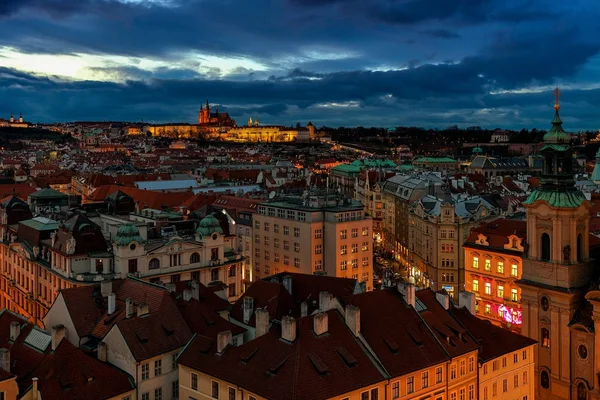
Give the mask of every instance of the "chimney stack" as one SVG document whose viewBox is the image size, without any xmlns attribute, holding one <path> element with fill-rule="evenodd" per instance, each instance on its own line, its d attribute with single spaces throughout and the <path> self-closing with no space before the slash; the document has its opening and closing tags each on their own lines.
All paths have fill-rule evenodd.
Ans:
<svg viewBox="0 0 600 400">
<path fill-rule="evenodd" d="M 320 292 L 319 295 L 319 307 L 320 311 L 324 312 L 329 310 L 333 308 L 333 298 L 331 294 L 327 292 Z"/>
<path fill-rule="evenodd" d="M 61 342 L 66 336 L 67 333 L 65 325 L 60 324 L 52 327 L 51 334 L 51 336 L 52 350 L 55 351 Z"/>
<path fill-rule="evenodd" d="M 199 300 L 200 285 L 198 281 L 195 280 L 191 281 L 192 298 Z"/>
<path fill-rule="evenodd" d="M 11 369 L 10 354 L 10 350 L 5 348 L 0 348 L 0 368 L 1 368 L 9 373 Z"/>
<path fill-rule="evenodd" d="M 105 342 L 99 342 L 97 348 L 97 357 L 99 361 L 106 362 L 107 360 L 107 346 Z"/>
<path fill-rule="evenodd" d="M 126 318 L 130 318 L 133 316 L 134 312 L 133 299 L 129 297 L 129 298 L 126 299 Z"/>
<path fill-rule="evenodd" d="M 360 310 L 358 306 L 352 305 L 347 305 L 345 311 L 345 321 L 347 325 L 355 336 L 359 336 L 360 330 Z"/>
<path fill-rule="evenodd" d="M 269 332 L 269 314 L 266 308 L 263 309 L 257 308 L 255 314 L 256 333 L 255 337 L 257 338 Z"/>
<path fill-rule="evenodd" d="M 112 294 L 112 281 L 106 280 L 101 282 L 101 293 L 103 297 L 107 297 L 111 292 Z"/>
<path fill-rule="evenodd" d="M 302 302 L 301 305 L 301 317 L 306 317 L 308 314 L 308 306 L 306 302 Z"/>
<path fill-rule="evenodd" d="M 288 293 L 292 294 L 292 277 L 288 275 L 287 275 L 283 277 L 282 280 L 283 285 L 288 292 Z"/>
<path fill-rule="evenodd" d="M 142 303 L 137 305 L 137 309 L 136 311 L 137 317 L 140 317 L 144 315 L 149 314 L 149 308 L 148 304 L 144 303 Z"/>
<path fill-rule="evenodd" d="M 217 354 L 223 354 L 223 353 L 227 347 L 228 346 L 232 344 L 232 332 L 229 330 L 226 331 L 218 333 L 217 342 Z"/>
<path fill-rule="evenodd" d="M 415 285 L 406 283 L 398 282 L 397 287 L 398 291 L 403 295 L 405 300 L 408 304 L 414 308 L 415 306 L 416 294 L 416 290 Z"/>
<path fill-rule="evenodd" d="M 282 339 L 287 340 L 285 341 L 293 342 L 296 338 L 297 333 L 296 328 L 296 321 L 293 317 L 289 316 L 284 316 L 282 319 Z"/>
<path fill-rule="evenodd" d="M 190 289 L 185 289 L 183 292 L 183 297 L 184 301 L 189 302 L 192 298 L 192 290 Z"/>
<path fill-rule="evenodd" d="M 444 309 L 448 310 L 450 306 L 450 300 L 449 296 L 447 292 L 436 292 L 436 298 L 439 303 L 444 307 Z"/>
<path fill-rule="evenodd" d="M 10 325 L 10 340 L 14 342 L 19 337 L 21 328 L 20 327 L 20 323 L 16 321 L 12 321 Z"/>
<path fill-rule="evenodd" d="M 473 315 L 475 315 L 476 301 L 474 293 L 469 292 L 465 291 L 460 291 L 459 294 L 459 307 L 466 307 L 469 312 Z"/>
<path fill-rule="evenodd" d="M 328 314 L 325 312 L 321 312 L 315 315 L 314 314 L 313 321 L 314 325 L 313 328 L 315 335 L 319 336 L 323 334 L 328 332 Z"/>
<path fill-rule="evenodd" d="M 110 293 L 108 296 L 108 315 L 110 315 L 114 313 L 116 309 L 116 297 L 115 293 Z"/>
<path fill-rule="evenodd" d="M 249 321 L 254 310 L 254 298 L 250 296 L 245 296 L 243 300 L 243 323 L 248 324 Z"/>
<path fill-rule="evenodd" d="M 37 400 L 39 399 L 38 388 L 38 379 L 37 377 L 33 377 L 32 380 L 32 400 Z"/>
</svg>

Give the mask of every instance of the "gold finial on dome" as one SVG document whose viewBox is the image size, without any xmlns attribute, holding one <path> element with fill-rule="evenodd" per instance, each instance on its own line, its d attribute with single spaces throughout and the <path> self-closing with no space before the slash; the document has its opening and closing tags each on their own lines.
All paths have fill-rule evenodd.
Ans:
<svg viewBox="0 0 600 400">
<path fill-rule="evenodd" d="M 560 95 L 560 91 L 557 86 L 554 91 L 553 91 L 555 99 L 554 109 L 557 111 L 560 109 L 560 104 L 559 99 Z"/>
</svg>

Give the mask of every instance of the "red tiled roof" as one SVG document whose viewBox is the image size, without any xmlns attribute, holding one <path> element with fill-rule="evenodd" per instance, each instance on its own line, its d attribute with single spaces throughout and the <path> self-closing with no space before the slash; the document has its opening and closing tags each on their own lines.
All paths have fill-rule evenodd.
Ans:
<svg viewBox="0 0 600 400">
<path fill-rule="evenodd" d="M 524 245 L 526 240 L 527 235 L 526 231 L 527 225 L 526 221 L 506 219 L 499 219 L 482 224 L 472 229 L 468 238 L 465 243 L 467 245 L 475 245 L 479 235 L 482 234 L 486 236 L 491 249 L 496 250 L 504 250 L 504 246 L 509 243 L 508 237 L 513 234 L 522 239 L 521 245 Z"/>
<path fill-rule="evenodd" d="M 270 319 L 281 320 L 282 317 L 288 315 L 299 315 L 299 306 L 294 300 L 288 291 L 279 283 L 264 280 L 260 280 L 253 283 L 248 289 L 234 304 L 231 309 L 230 316 L 238 321 L 243 322 L 243 307 L 244 298 L 248 296 L 254 298 L 254 309 L 259 308 L 266 308 L 269 313 Z M 248 324 L 254 327 L 255 323 L 255 316 L 253 312 Z"/>
<path fill-rule="evenodd" d="M 28 196 L 37 190 L 31 186 L 27 184 L 0 184 L 0 199 L 10 195 L 15 195 L 23 200 L 27 200 Z"/>
<path fill-rule="evenodd" d="M 193 298 L 186 302 L 181 296 L 178 296 L 177 303 L 177 307 L 188 326 L 193 333 L 216 340 L 219 333 L 225 331 L 230 330 L 234 336 L 245 333 L 246 329 L 238 325 L 232 323 L 220 316 L 218 313 L 211 309 L 210 305 L 203 301 L 199 301 Z"/>
<path fill-rule="evenodd" d="M 49 344 L 45 352 L 38 350 L 24 342 L 32 329 L 38 329 L 29 324 L 22 317 L 5 310 L 1 310 L 0 321 L 0 347 L 10 349 L 11 367 L 11 372 L 17 376 L 17 381 L 21 392 L 27 390 L 31 384 L 31 378 L 35 377 L 39 378 L 38 387 L 44 399 L 71 400 L 83 398 L 91 400 L 99 400 L 113 397 L 131 391 L 134 387 L 129 375 L 109 365 L 88 356 L 74 346 L 64 338 L 54 352 Z M 16 341 L 10 341 L 10 324 L 14 321 L 20 322 L 21 331 Z M 65 391 L 64 386 L 69 386 Z"/>
<path fill-rule="evenodd" d="M 268 333 L 238 347 L 229 346 L 222 355 L 217 355 L 215 342 L 196 336 L 178 359 L 179 363 L 212 376 L 225 380 L 263 397 L 275 400 L 306 400 L 332 398 L 383 381 L 383 377 L 348 328 L 337 310 L 327 311 L 328 323 L 328 333 L 316 336 L 313 331 L 313 316 L 297 319 L 297 337 L 292 343 L 280 339 L 280 329 L 273 329 Z"/>
<path fill-rule="evenodd" d="M 237 212 L 244 212 L 255 213 L 257 210 L 257 206 L 262 200 L 244 198 L 228 195 L 221 195 L 211 204 L 214 208 L 230 210 L 235 210 L 237 214 Z"/>
<path fill-rule="evenodd" d="M 192 212 L 198 210 L 204 206 L 212 204 L 217 198 L 216 194 L 199 192 L 186 200 L 181 204 L 182 207 Z"/>
<path fill-rule="evenodd" d="M 392 377 L 399 376 L 437 364 L 447 361 L 449 358 L 426 325 L 421 319 L 415 309 L 406 304 L 399 293 L 394 288 L 369 292 L 354 296 L 351 303 L 360 308 L 360 329 L 367 342 Z"/>
<path fill-rule="evenodd" d="M 443 308 L 436 298 L 436 294 L 430 289 L 416 291 L 416 297 L 425 305 L 426 310 L 420 312 L 420 314 L 444 348 L 447 353 L 452 357 L 459 356 L 478 349 L 479 346 L 473 338 L 466 334 L 466 330 L 455 320 L 447 310 Z"/>
<path fill-rule="evenodd" d="M 199 288 L 199 300 L 203 303 L 208 305 L 210 309 L 216 312 L 228 310 L 231 305 L 228 301 L 222 298 L 215 294 L 214 286 L 208 287 L 197 281 Z M 172 296 L 178 296 L 183 294 L 184 290 L 191 288 L 191 281 L 180 281 L 175 284 L 175 294 L 172 294 Z"/>
<path fill-rule="evenodd" d="M 458 321 L 475 339 L 481 347 L 479 354 L 479 358 L 480 362 L 486 362 L 490 360 L 520 349 L 533 345 L 538 342 L 534 340 L 494 325 L 488 320 L 482 320 L 473 315 L 464 307 L 459 309 L 455 307 L 451 307 L 450 312 Z"/>
<path fill-rule="evenodd" d="M 137 189 L 137 188 L 113 185 L 106 185 L 99 187 L 91 193 L 90 198 L 91 201 L 102 201 L 109 195 L 119 190 L 127 194 L 133 198 L 135 202 L 139 204 L 140 209 L 149 208 L 157 209 L 170 208 L 176 208 L 185 202 L 185 201 L 194 196 L 192 191 L 178 192 L 165 192 Z"/>
</svg>

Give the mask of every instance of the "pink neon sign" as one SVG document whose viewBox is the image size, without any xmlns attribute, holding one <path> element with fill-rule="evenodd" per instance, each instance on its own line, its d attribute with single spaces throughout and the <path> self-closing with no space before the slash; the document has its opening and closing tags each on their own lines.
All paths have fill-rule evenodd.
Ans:
<svg viewBox="0 0 600 400">
<path fill-rule="evenodd" d="M 509 308 L 501 304 L 498 308 L 498 312 L 502 314 L 503 319 L 508 323 L 512 324 L 521 325 L 522 323 L 522 311 L 513 309 L 514 308 Z"/>
</svg>

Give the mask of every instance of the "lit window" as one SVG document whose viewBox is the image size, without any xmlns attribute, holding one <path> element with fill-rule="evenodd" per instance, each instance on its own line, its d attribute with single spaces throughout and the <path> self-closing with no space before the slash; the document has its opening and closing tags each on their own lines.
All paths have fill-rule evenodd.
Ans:
<svg viewBox="0 0 600 400">
<path fill-rule="evenodd" d="M 428 386 L 428 372 L 423 372 L 422 375 L 422 383 L 421 388 L 427 388 Z"/>
<path fill-rule="evenodd" d="M 487 295 L 491 295 L 491 283 L 487 282 L 485 284 L 485 294 Z"/>
<path fill-rule="evenodd" d="M 550 346 L 550 333 L 548 329 L 546 328 L 542 328 L 541 331 L 542 343 L 542 347 L 549 348 Z"/>
<path fill-rule="evenodd" d="M 503 262 L 498 262 L 497 267 L 497 271 L 499 274 L 503 274 L 504 272 L 504 266 Z"/>
<path fill-rule="evenodd" d="M 491 308 L 490 304 L 486 304 L 485 307 L 485 313 L 487 314 L 491 314 Z"/>
<path fill-rule="evenodd" d="M 478 269 L 479 266 L 479 262 L 478 257 L 473 257 L 473 267 L 474 269 Z"/>
<path fill-rule="evenodd" d="M 414 391 L 414 377 L 412 376 L 407 378 L 407 394 L 413 393 Z"/>
<path fill-rule="evenodd" d="M 400 385 L 399 381 L 397 381 L 392 383 L 392 398 L 395 399 L 399 398 L 400 396 Z"/>
<path fill-rule="evenodd" d="M 479 284 L 478 280 L 473 280 L 472 284 L 472 288 L 473 292 L 478 292 L 479 290 Z"/>
<path fill-rule="evenodd" d="M 484 267 L 486 271 L 490 271 L 491 269 L 491 260 L 487 259 L 485 261 L 485 265 Z"/>
<path fill-rule="evenodd" d="M 511 301 L 517 302 L 518 300 L 518 296 L 517 289 L 511 289 Z"/>
<path fill-rule="evenodd" d="M 457 368 L 456 364 L 452 364 L 450 370 L 450 378 L 452 379 L 456 379 L 457 375 Z"/>
<path fill-rule="evenodd" d="M 441 383 L 443 379 L 443 374 L 442 367 L 436 367 L 436 384 Z"/>
<path fill-rule="evenodd" d="M 504 287 L 500 285 L 497 288 L 497 297 L 500 298 L 504 298 Z"/>
<path fill-rule="evenodd" d="M 340 233 L 340 239 L 346 239 L 347 237 L 347 230 L 341 230 Z"/>
<path fill-rule="evenodd" d="M 346 255 L 347 253 L 347 245 L 341 245 L 340 248 L 340 254 L 342 255 Z"/>
<path fill-rule="evenodd" d="M 518 268 L 517 264 L 512 264 L 511 267 L 511 276 L 516 277 L 518 277 Z"/>
</svg>

